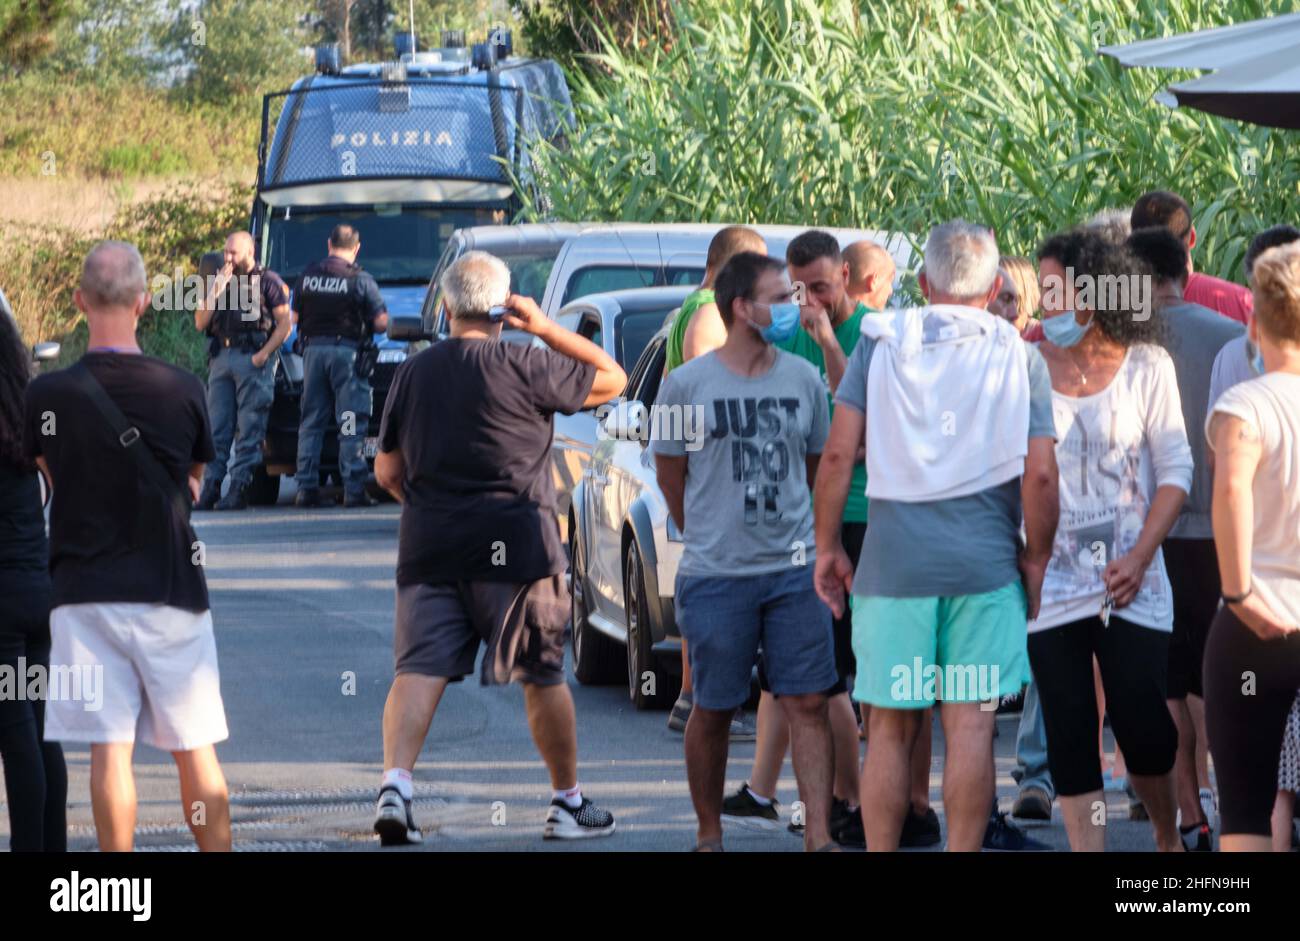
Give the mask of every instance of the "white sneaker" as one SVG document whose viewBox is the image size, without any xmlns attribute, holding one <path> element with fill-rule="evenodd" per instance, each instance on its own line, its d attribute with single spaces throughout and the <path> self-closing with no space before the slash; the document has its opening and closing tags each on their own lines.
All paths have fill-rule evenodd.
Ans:
<svg viewBox="0 0 1300 941">
<path fill-rule="evenodd" d="M 544 831 L 544 839 L 582 839 L 609 836 L 615 832 L 615 821 L 610 813 L 597 807 L 584 796 L 581 805 L 575 809 L 571 808 L 562 800 L 554 799 L 548 809 Z"/>
<path fill-rule="evenodd" d="M 387 846 L 417 844 L 422 842 L 422 834 L 414 822 L 412 812 L 412 801 L 404 799 L 395 787 L 386 787 L 381 790 L 377 804 L 374 831 L 379 837 L 382 845 Z"/>
</svg>

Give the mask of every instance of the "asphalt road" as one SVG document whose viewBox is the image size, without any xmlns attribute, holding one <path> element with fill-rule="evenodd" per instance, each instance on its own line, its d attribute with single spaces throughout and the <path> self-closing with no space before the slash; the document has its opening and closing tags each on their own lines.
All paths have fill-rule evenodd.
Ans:
<svg viewBox="0 0 1300 941">
<path fill-rule="evenodd" d="M 368 510 L 294 510 L 287 487 L 279 508 L 195 515 L 196 529 L 204 542 L 230 738 L 217 747 L 231 788 L 236 850 L 374 850 L 379 848 L 370 831 L 375 793 L 381 772 L 381 715 L 392 672 L 393 577 L 399 509 L 390 503 Z M 663 712 L 636 712 L 620 687 L 583 687 L 570 677 L 579 717 L 580 779 L 588 795 L 614 812 L 619 830 L 612 838 L 573 844 L 540 839 L 550 784 L 527 731 L 518 687 L 483 689 L 473 679 L 452 687 L 444 698 L 415 772 L 417 820 L 426 832 L 424 845 L 407 851 L 683 851 L 693 844 L 694 820 L 687 788 L 680 736 L 667 730 Z M 136 751 L 139 808 L 138 849 L 189 850 L 193 844 L 182 822 L 175 772 L 169 756 L 142 745 Z M 89 797 L 89 749 L 68 748 L 70 846 L 79 849 L 95 848 Z M 1148 824 L 1128 822 L 1126 797 L 1109 794 L 1109 849 L 1153 850 Z M 998 789 L 1003 809 L 1011 808 L 1016 717 L 1002 717 L 996 742 Z M 759 833 L 728 831 L 729 851 L 798 851 L 802 841 L 786 832 Z M 754 745 L 732 745 L 728 790 L 747 778 Z M 942 819 L 943 736 L 936 726 L 931 796 Z M 1027 827 L 1034 836 L 1061 850 L 1067 846 L 1058 810 L 1053 823 Z M 788 762 L 778 795 L 785 815 L 797 793 Z M 7 814 L 0 814 L 0 846 L 7 842 Z"/>
</svg>

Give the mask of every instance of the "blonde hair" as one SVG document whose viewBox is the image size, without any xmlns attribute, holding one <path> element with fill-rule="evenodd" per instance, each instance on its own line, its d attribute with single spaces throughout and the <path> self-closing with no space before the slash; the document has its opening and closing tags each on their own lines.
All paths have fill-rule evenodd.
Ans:
<svg viewBox="0 0 1300 941">
<path fill-rule="evenodd" d="M 1033 318 L 1038 311 L 1040 300 L 1040 292 L 1036 271 L 1031 260 L 1023 256 L 1002 256 L 999 261 L 999 267 L 1008 274 L 1017 289 L 1017 323 L 1022 318 Z"/>
<path fill-rule="evenodd" d="M 1252 270 L 1252 292 L 1254 300 L 1254 314 L 1260 329 L 1271 339 L 1300 344 L 1300 243 L 1294 242 L 1268 249 L 1256 258 Z"/>
</svg>

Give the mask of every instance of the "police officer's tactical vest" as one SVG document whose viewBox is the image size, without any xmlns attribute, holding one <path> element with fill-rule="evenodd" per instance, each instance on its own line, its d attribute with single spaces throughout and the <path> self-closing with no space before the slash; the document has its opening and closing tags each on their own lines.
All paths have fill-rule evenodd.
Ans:
<svg viewBox="0 0 1300 941">
<path fill-rule="evenodd" d="M 356 284 L 364 272 L 360 266 L 324 259 L 305 268 L 298 281 L 295 291 L 295 306 L 298 312 L 298 331 L 303 337 L 324 336 L 336 336 L 360 340 L 364 339 L 363 326 L 365 322 L 361 307 L 363 295 Z"/>
<path fill-rule="evenodd" d="M 262 334 L 262 343 L 273 328 L 273 314 L 264 301 L 262 278 L 266 276 L 260 265 L 245 275 L 233 274 L 222 295 L 217 298 L 209 328 L 211 334 L 222 339 L 236 339 Z"/>
</svg>

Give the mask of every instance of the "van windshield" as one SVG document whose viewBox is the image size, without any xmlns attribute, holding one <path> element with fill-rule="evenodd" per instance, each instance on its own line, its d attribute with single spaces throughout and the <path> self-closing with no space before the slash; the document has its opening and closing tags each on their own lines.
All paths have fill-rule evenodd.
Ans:
<svg viewBox="0 0 1300 941">
<path fill-rule="evenodd" d="M 292 285 L 307 265 L 325 257 L 327 240 L 335 225 L 348 224 L 356 228 L 361 237 L 361 251 L 357 262 L 380 283 L 426 284 L 452 233 L 458 228 L 499 223 L 505 219 L 505 209 L 485 207 L 438 208 L 391 205 L 319 211 L 290 210 L 287 219 L 283 208 L 275 208 L 268 222 L 269 240 L 263 263 Z"/>
</svg>

